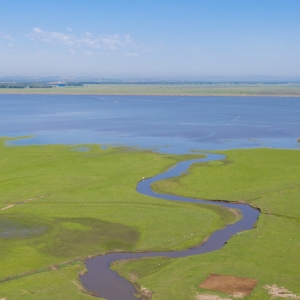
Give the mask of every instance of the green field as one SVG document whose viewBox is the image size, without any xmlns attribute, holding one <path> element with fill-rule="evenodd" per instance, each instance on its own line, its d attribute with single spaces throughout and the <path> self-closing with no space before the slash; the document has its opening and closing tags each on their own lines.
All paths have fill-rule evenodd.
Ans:
<svg viewBox="0 0 300 300">
<path fill-rule="evenodd" d="M 212 232 L 236 220 L 236 216 L 231 212 L 220 207 L 196 204 L 170 202 L 141 195 L 134 190 L 140 178 L 154 176 L 179 161 L 200 155 L 167 155 L 127 148 L 109 148 L 104 150 L 97 145 L 84 145 L 68 146 L 58 145 L 5 147 L 6 138 L 2 138 L 0 146 L 0 264 L 0 299 L 93 299 L 90 295 L 81 288 L 78 276 L 84 269 L 84 258 L 111 251 L 179 250 L 198 244 Z M 272 299 L 263 286 L 274 284 L 285 287 L 300 296 L 300 235 L 300 213 L 299 209 L 300 189 L 300 150 L 251 149 L 223 151 L 227 158 L 221 162 L 200 163 L 192 167 L 189 175 L 153 184 L 156 190 L 194 197 L 248 202 L 262 209 L 262 213 L 255 229 L 235 236 L 220 250 L 207 254 L 178 259 L 151 258 L 113 264 L 113 268 L 133 282 L 138 287 L 145 287 L 153 292 L 152 300 L 194 300 L 197 294 L 218 295 L 223 298 L 233 298 L 225 294 L 202 290 L 198 286 L 210 273 L 256 278 L 260 281 L 251 296 L 244 299 Z M 1 282 L 4 278 L 12 275 L 12 280 Z"/>
<path fill-rule="evenodd" d="M 169 84 L 164 84 L 87 84 L 83 86 L 73 87 L 38 88 L 0 88 L 0 94 L 64 94 L 107 95 L 183 95 L 188 95 L 192 96 L 201 95 L 219 96 L 223 95 L 234 96 L 300 96 L 300 84 L 293 83 L 287 84 L 246 84 L 241 83 L 237 84 L 228 83 L 202 84 L 177 84 L 179 83 Z"/>
<path fill-rule="evenodd" d="M 222 162 L 216 162 L 204 163 L 193 166 L 190 171 L 191 175 L 185 175 L 178 179 L 172 179 L 153 184 L 156 190 L 194 197 L 203 197 L 209 199 L 223 199 L 250 203 L 254 206 L 261 208 L 262 213 L 255 229 L 235 236 L 220 250 L 207 254 L 178 259 L 152 258 L 118 264 L 114 264 L 113 268 L 132 281 L 138 286 L 146 287 L 154 292 L 152 300 L 195 299 L 196 294 L 218 295 L 223 299 L 233 298 L 225 294 L 208 291 L 197 287 L 211 273 L 259 279 L 258 284 L 251 295 L 243 299 L 272 299 L 263 287 L 276 285 L 290 290 L 293 294 L 300 295 L 300 212 L 299 208 L 300 198 L 300 150 L 253 149 L 251 150 L 238 150 L 222 151 L 228 157 Z"/>
<path fill-rule="evenodd" d="M 204 205 L 177 203 L 156 199 L 138 194 L 135 190 L 137 182 L 144 177 L 152 176 L 181 160 L 200 156 L 194 155 L 173 156 L 127 148 L 111 148 L 104 150 L 97 145 L 62 146 L 58 145 L 38 146 L 5 146 L 6 139 L 2 138 L 0 146 L 0 266 L 0 299 L 83 299 L 91 297 L 81 289 L 78 279 L 79 273 L 84 271 L 84 262 L 79 259 L 111 251 L 138 251 L 184 249 L 199 243 L 212 232 L 228 223 L 236 221 L 236 215 L 222 208 Z M 1 282 L 6 278 L 13 275 L 12 280 Z M 35 274 L 26 276 L 29 271 Z"/>
</svg>

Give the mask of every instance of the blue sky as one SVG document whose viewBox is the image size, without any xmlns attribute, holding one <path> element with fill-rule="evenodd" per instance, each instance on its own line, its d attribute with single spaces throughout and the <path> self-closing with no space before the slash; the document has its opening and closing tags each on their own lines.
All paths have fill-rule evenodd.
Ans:
<svg viewBox="0 0 300 300">
<path fill-rule="evenodd" d="M 96 76 L 110 78 L 143 77 L 191 77 L 214 76 L 274 76 L 287 77 L 300 76 L 300 0 L 205 0 L 170 1 L 166 0 L 59 0 L 46 1 L 26 0 L 0 0 L 0 76 L 12 76 L 16 75 L 31 76 Z"/>
</svg>

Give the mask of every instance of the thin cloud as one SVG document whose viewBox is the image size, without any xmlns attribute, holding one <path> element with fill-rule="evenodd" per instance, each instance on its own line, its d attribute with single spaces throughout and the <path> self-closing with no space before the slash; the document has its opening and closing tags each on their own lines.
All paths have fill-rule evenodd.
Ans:
<svg viewBox="0 0 300 300">
<path fill-rule="evenodd" d="M 126 35 L 124 36 L 125 38 L 125 42 L 128 42 L 126 43 L 131 42 L 131 38 L 130 35 Z"/>
<path fill-rule="evenodd" d="M 130 35 L 119 35 L 119 34 L 103 36 L 94 36 L 91 32 L 86 32 L 79 36 L 70 33 L 66 33 L 50 31 L 45 31 L 39 28 L 35 27 L 30 34 L 26 35 L 29 39 L 42 42 L 47 43 L 57 44 L 67 46 L 72 46 L 92 48 L 100 48 L 112 50 L 116 50 L 120 48 L 128 47 L 133 45 Z"/>
<path fill-rule="evenodd" d="M 14 40 L 11 36 L 11 35 L 6 34 L 1 31 L 0 32 L 0 38 L 9 40 L 13 41 Z"/>
<path fill-rule="evenodd" d="M 91 37 L 92 35 L 93 34 L 89 32 L 85 32 L 85 34 L 84 35 L 88 37 Z"/>
<path fill-rule="evenodd" d="M 68 27 L 66 27 L 66 30 L 70 32 L 74 31 L 73 30 L 72 28 Z"/>
<path fill-rule="evenodd" d="M 114 50 L 121 47 L 124 47 L 127 42 L 128 44 L 128 36 L 129 38 L 131 37 L 127 35 L 123 37 L 119 36 L 121 35 L 116 34 L 115 35 L 111 35 L 101 39 L 101 42 L 109 48 L 109 49 Z"/>
<path fill-rule="evenodd" d="M 140 55 L 136 52 L 126 52 L 125 55 L 131 57 L 136 57 Z"/>
<path fill-rule="evenodd" d="M 32 32 L 26 36 L 32 40 L 39 40 L 43 42 L 49 43 L 53 43 L 65 45 L 74 45 L 75 41 L 73 36 L 68 34 L 57 32 L 43 31 L 42 29 L 38 28 L 33 28 Z"/>
</svg>

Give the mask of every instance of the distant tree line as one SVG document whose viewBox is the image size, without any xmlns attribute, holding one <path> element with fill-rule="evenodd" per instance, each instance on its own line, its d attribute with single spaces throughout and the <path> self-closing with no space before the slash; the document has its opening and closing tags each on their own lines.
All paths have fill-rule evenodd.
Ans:
<svg viewBox="0 0 300 300">
<path fill-rule="evenodd" d="M 9 84 L 1 83 L 0 86 L 0 88 L 25 88 L 28 86 L 16 84 Z"/>
<path fill-rule="evenodd" d="M 51 88 L 69 86 L 84 86 L 82 85 L 84 84 L 75 82 L 65 83 L 34 83 L 30 82 L 20 83 L 10 83 L 0 82 L 0 88 L 16 89 L 21 88 L 19 89 L 28 88 Z"/>
</svg>

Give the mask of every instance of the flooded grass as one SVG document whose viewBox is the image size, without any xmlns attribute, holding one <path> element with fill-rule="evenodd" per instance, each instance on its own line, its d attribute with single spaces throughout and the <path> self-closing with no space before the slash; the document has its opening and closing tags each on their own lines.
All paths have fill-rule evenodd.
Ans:
<svg viewBox="0 0 300 300">
<path fill-rule="evenodd" d="M 1 218 L 0 216 L 0 238 L 5 239 L 10 239 L 29 238 L 39 236 L 46 232 L 47 230 L 47 226 L 44 226 L 33 221 L 27 222 L 23 219 L 19 220 L 15 219 L 17 220 L 6 218 Z"/>
</svg>

